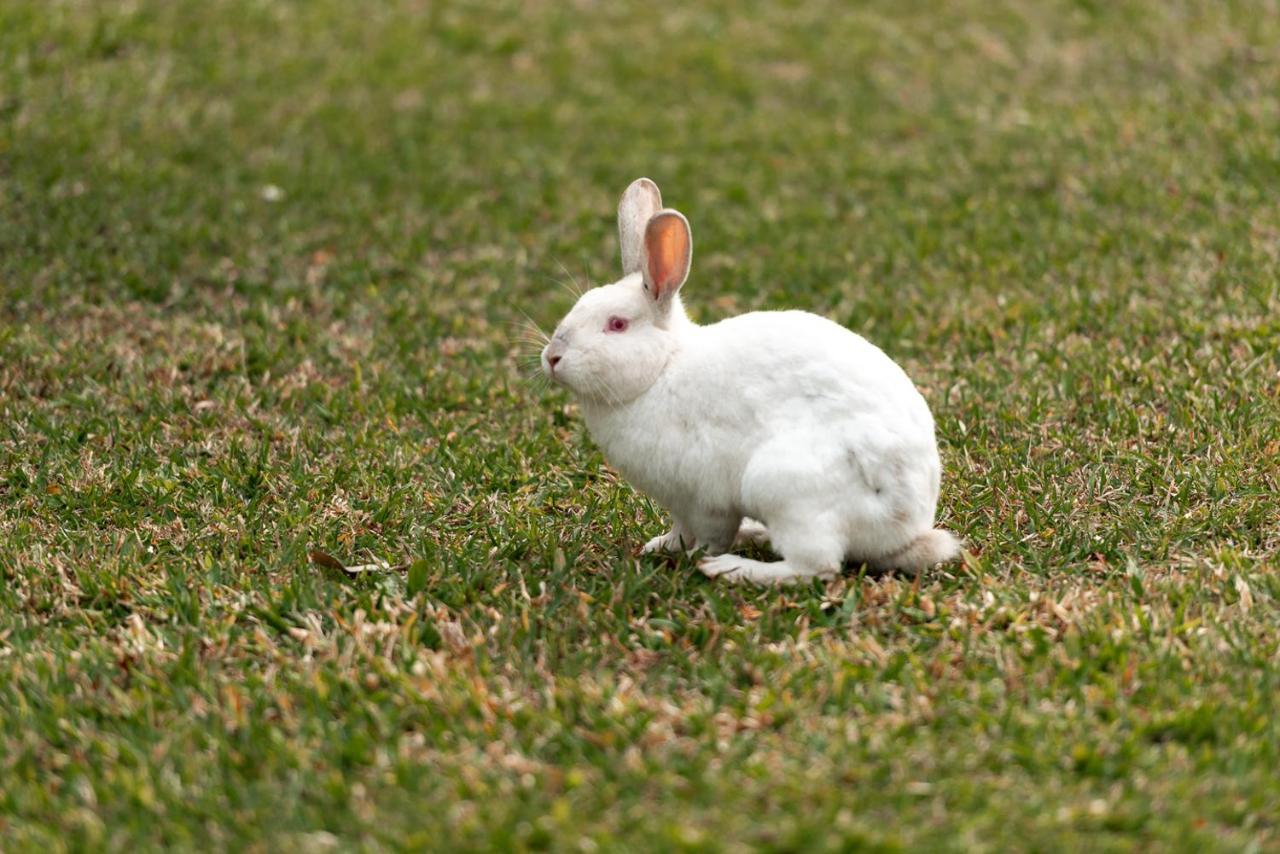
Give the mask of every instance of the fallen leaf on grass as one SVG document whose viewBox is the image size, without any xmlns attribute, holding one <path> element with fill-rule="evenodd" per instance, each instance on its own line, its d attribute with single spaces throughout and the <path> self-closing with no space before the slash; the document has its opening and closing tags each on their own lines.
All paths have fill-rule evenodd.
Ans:
<svg viewBox="0 0 1280 854">
<path fill-rule="evenodd" d="M 313 550 L 308 554 L 311 561 L 315 565 L 346 572 L 346 567 L 340 561 L 328 554 L 319 550 Z"/>
<path fill-rule="evenodd" d="M 318 550 L 311 550 L 309 554 L 311 562 L 319 566 L 340 571 L 352 576 L 364 573 L 397 571 L 407 568 L 408 565 L 401 565 L 393 566 L 383 560 L 377 560 L 371 563 L 356 565 L 346 565 L 328 553 Z"/>
<path fill-rule="evenodd" d="M 374 586 L 386 595 L 401 596 L 406 593 L 406 582 L 400 572 L 409 568 L 408 563 L 394 566 L 382 560 L 371 563 L 347 566 L 328 553 L 318 550 L 310 550 L 309 556 L 312 563 L 325 568 L 342 572 L 346 576 L 353 579 L 365 574 L 371 574 L 375 576 Z"/>
</svg>

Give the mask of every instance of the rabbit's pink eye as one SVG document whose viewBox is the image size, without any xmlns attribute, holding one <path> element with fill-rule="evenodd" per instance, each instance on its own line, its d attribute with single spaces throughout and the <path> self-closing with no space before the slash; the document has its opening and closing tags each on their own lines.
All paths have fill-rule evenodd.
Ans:
<svg viewBox="0 0 1280 854">
<path fill-rule="evenodd" d="M 616 333 L 625 331 L 629 325 L 628 320 L 617 316 L 609 317 L 606 327 L 606 331 Z"/>
</svg>

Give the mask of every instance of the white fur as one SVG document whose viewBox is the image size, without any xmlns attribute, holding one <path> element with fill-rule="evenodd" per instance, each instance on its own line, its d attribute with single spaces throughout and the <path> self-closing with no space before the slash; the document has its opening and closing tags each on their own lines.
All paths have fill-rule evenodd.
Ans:
<svg viewBox="0 0 1280 854">
<path fill-rule="evenodd" d="M 654 298 L 639 212 L 649 211 L 649 218 L 679 216 L 687 243 L 676 247 L 691 253 L 687 222 L 675 211 L 660 211 L 656 185 L 642 178 L 625 193 L 618 218 L 625 263 L 638 255 L 641 266 L 618 282 L 588 291 L 561 322 L 541 358 L 546 374 L 576 394 L 592 436 L 627 479 L 671 512 L 673 530 L 648 542 L 645 551 L 704 548 L 710 555 L 699 566 L 707 575 L 768 585 L 836 575 L 847 558 L 882 568 L 914 571 L 956 557 L 960 544 L 950 533 L 933 529 L 941 473 L 933 421 L 925 401 L 899 366 L 865 339 L 824 318 L 802 311 L 754 312 L 700 327 L 687 318 L 677 293 L 685 275 L 677 270 L 675 287 Z M 724 553 L 737 542 L 767 538 L 784 560 L 766 563 Z M 606 331 L 612 317 L 629 321 L 625 332 Z M 670 263 L 661 273 L 671 281 Z"/>
</svg>

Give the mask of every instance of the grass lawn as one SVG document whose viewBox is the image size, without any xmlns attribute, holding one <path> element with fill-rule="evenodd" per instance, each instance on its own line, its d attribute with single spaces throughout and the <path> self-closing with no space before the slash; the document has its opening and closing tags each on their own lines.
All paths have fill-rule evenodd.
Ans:
<svg viewBox="0 0 1280 854">
<path fill-rule="evenodd" d="M 199 0 L 4 0 L 0 21 L 0 846 L 6 850 L 213 848 L 771 849 L 1279 849 L 1280 836 L 1280 7 L 1274 2 L 1122 2 L 619 3 Z M 864 333 L 904 366 L 934 407 L 945 468 L 940 522 L 969 540 L 965 561 L 913 578 L 860 576 L 777 592 L 714 584 L 683 563 L 631 556 L 665 520 L 602 463 L 567 395 L 530 380 L 523 316 L 550 328 L 574 300 L 565 282 L 608 282 L 619 271 L 612 211 L 624 186 L 648 174 L 692 220 L 696 252 L 685 301 L 701 321 L 759 308 L 806 307 Z M 351 577 L 308 560 L 315 549 L 352 564 L 381 560 L 409 568 Z"/>
</svg>

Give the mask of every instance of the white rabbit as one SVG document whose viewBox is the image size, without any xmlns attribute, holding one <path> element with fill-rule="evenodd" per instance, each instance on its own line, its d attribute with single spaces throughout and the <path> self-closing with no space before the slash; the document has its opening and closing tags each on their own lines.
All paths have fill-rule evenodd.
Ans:
<svg viewBox="0 0 1280 854">
<path fill-rule="evenodd" d="M 699 568 L 708 576 L 769 585 L 836 576 L 847 558 L 881 569 L 915 571 L 957 557 L 961 544 L 951 533 L 933 527 L 940 480 L 940 464 L 930 409 L 901 368 L 872 343 L 829 320 L 803 311 L 753 312 L 701 327 L 687 317 L 678 294 L 691 268 L 691 232 L 685 216 L 663 206 L 655 183 L 642 177 L 628 187 L 617 210 L 624 278 L 586 292 L 559 325 L 540 357 L 546 375 L 576 395 L 590 432 L 612 465 L 672 514 L 672 530 L 647 542 L 643 552 L 704 549 Z M 766 540 L 783 559 L 766 563 L 727 552 L 735 542 Z"/>
</svg>

